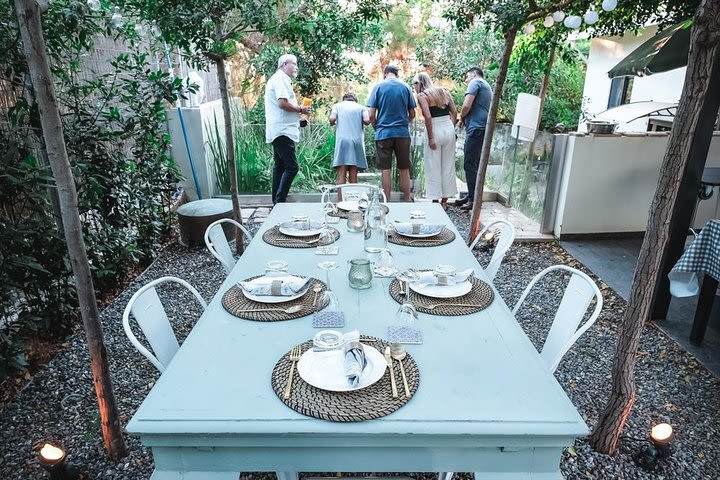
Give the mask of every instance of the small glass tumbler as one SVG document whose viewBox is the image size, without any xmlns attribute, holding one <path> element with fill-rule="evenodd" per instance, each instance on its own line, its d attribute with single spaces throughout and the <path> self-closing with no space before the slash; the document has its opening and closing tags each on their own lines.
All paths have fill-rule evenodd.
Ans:
<svg viewBox="0 0 720 480">
<path fill-rule="evenodd" d="M 347 223 L 347 227 L 348 231 L 355 232 L 359 232 L 364 231 L 364 217 L 362 212 L 358 210 L 353 210 L 348 213 Z"/>
<path fill-rule="evenodd" d="M 448 285 L 450 282 L 450 278 L 455 275 L 456 271 L 455 267 L 451 265 L 439 264 L 441 265 L 436 265 L 433 271 L 439 285 Z"/>
<path fill-rule="evenodd" d="M 314 335 L 313 340 L 313 352 L 324 352 L 341 349 L 343 347 L 344 341 L 342 333 L 335 330 L 323 330 Z"/>
<path fill-rule="evenodd" d="M 288 271 L 288 263 L 282 260 L 271 260 L 266 263 L 265 268 L 265 275 L 269 277 L 272 276 L 284 276 Z"/>
</svg>

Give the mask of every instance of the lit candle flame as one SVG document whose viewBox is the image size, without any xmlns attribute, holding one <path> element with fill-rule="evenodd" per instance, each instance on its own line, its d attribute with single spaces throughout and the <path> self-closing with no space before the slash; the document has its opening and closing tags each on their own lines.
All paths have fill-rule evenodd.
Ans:
<svg viewBox="0 0 720 480">
<path fill-rule="evenodd" d="M 40 455 L 45 459 L 49 461 L 56 461 L 61 459 L 64 454 L 63 450 L 50 444 L 46 443 L 40 450 Z"/>
<path fill-rule="evenodd" d="M 655 426 L 651 429 L 651 438 L 656 441 L 661 442 L 667 441 L 672 435 L 673 431 L 672 426 L 666 423 L 662 423 Z"/>
</svg>

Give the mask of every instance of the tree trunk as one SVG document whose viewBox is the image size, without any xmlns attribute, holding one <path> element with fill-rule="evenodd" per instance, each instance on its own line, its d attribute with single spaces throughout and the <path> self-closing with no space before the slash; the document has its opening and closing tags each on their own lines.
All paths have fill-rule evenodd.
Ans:
<svg viewBox="0 0 720 480">
<path fill-rule="evenodd" d="M 720 81 L 720 0 L 704 0 L 699 7 L 694 19 L 691 35 L 691 43 L 684 86 L 661 169 L 658 185 L 650 210 L 646 232 L 638 260 L 628 304 L 619 333 L 619 338 L 612 371 L 612 389 L 610 398 L 589 439 L 593 448 L 602 453 L 611 454 L 616 452 L 622 430 L 636 398 L 636 391 L 634 373 L 636 357 L 643 326 L 650 318 L 653 293 L 653 287 L 657 282 L 663 257 L 671 238 L 671 227 L 681 213 L 678 208 L 679 186 L 683 184 L 690 171 L 696 170 L 697 165 L 689 164 L 689 159 L 704 164 L 709 148 L 714 122 L 720 103 L 720 90 L 716 87 Z M 699 177 L 694 192 L 699 185 Z"/>
<path fill-rule="evenodd" d="M 220 57 L 215 59 L 216 66 L 224 117 L 224 126 L 226 142 L 228 169 L 230 180 L 230 192 L 233 208 L 233 215 L 235 220 L 242 224 L 243 222 L 239 204 L 237 184 L 236 161 L 232 123 L 230 100 L 227 82 L 227 77 L 224 58 Z M 244 251 L 243 234 L 240 229 L 236 229 L 236 252 L 241 255 Z"/>
<path fill-rule="evenodd" d="M 110 457 L 115 460 L 127 455 L 112 387 L 95 294 L 81 228 L 76 190 L 65 145 L 63 130 L 46 53 L 38 6 L 35 0 L 14 0 L 25 54 L 39 110 L 43 134 L 48 157 L 57 187 L 65 236 L 77 291 L 80 310 L 87 339 L 94 385 L 98 399 L 104 443 Z"/>
<path fill-rule="evenodd" d="M 553 44 L 550 51 L 546 65 L 543 79 L 539 93 L 540 102 L 537 122 L 535 128 L 535 134 L 529 146 L 528 153 L 521 190 L 519 204 L 524 203 L 527 199 L 529 192 L 530 183 L 529 178 L 531 174 L 532 170 L 534 148 L 537 137 L 540 131 L 542 114 L 545 101 L 549 84 L 549 80 L 555 57 L 556 46 Z"/>
<path fill-rule="evenodd" d="M 480 161 L 480 167 L 478 171 L 474 196 L 474 201 L 471 216 L 470 226 L 467 239 L 468 244 L 472 241 L 479 232 L 480 226 L 480 216 L 485 178 L 491 150 L 493 136 L 496 124 L 496 117 L 507 74 L 509 61 L 514 45 L 518 29 L 517 27 L 511 27 L 505 34 L 505 40 L 503 53 L 494 89 L 493 96 L 488 114 L 486 127 Z"/>
</svg>

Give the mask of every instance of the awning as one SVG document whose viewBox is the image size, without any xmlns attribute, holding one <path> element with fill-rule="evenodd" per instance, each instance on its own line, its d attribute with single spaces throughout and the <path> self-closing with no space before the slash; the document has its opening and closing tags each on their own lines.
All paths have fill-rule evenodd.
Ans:
<svg viewBox="0 0 720 480">
<path fill-rule="evenodd" d="M 690 41 L 690 28 L 692 24 L 692 20 L 687 20 L 664 30 L 642 44 L 616 65 L 607 73 L 610 78 L 625 76 L 644 76 L 676 69 L 687 65 Z"/>
<path fill-rule="evenodd" d="M 619 123 L 627 123 L 642 117 L 653 116 L 674 117 L 678 104 L 676 103 L 645 101 L 640 101 L 621 105 L 599 113 L 593 117 L 593 120 L 598 120 Z"/>
</svg>

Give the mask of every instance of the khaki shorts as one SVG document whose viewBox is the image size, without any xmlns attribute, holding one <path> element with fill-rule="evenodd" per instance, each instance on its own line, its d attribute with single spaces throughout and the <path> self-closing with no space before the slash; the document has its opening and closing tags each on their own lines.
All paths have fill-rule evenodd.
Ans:
<svg viewBox="0 0 720 480">
<path fill-rule="evenodd" d="M 382 170 L 387 170 L 392 168 L 392 153 L 395 153 L 398 169 L 410 169 L 410 147 L 411 139 L 394 137 L 376 141 L 376 159 L 377 167 Z"/>
</svg>

